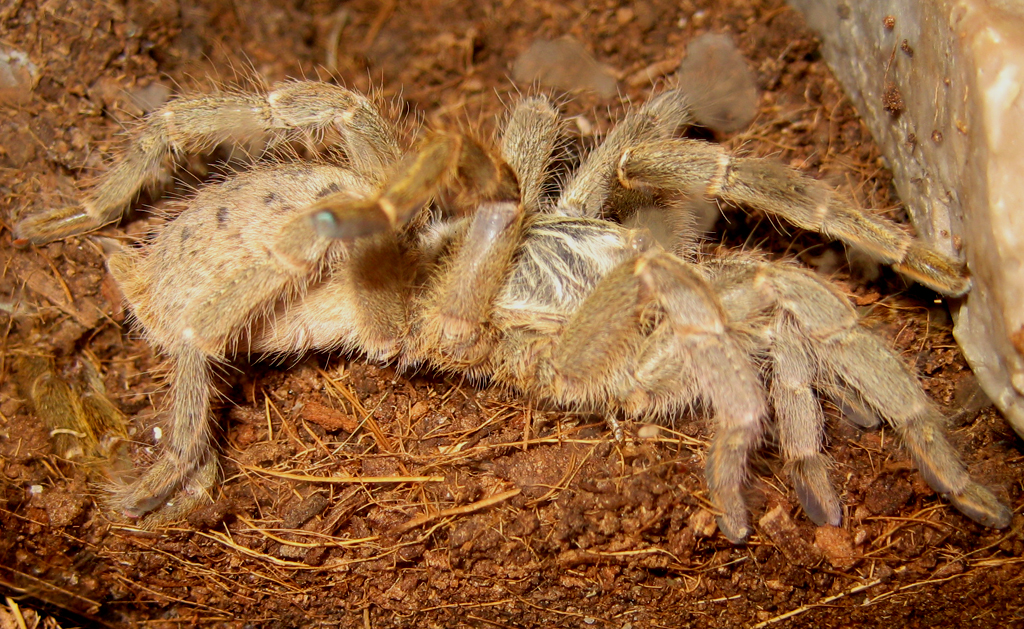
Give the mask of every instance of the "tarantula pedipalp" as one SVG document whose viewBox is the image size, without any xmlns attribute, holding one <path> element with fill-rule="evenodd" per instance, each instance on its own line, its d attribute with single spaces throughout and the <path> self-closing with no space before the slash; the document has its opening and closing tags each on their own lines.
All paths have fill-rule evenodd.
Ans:
<svg viewBox="0 0 1024 629">
<path fill-rule="evenodd" d="M 862 246 L 917 279 L 951 295 L 969 289 L 955 262 L 922 246 L 888 221 L 860 213 L 815 181 L 765 160 L 732 158 L 713 145 L 673 138 L 689 117 L 686 94 L 668 89 L 628 115 L 583 162 L 552 203 L 542 194 L 561 126 L 556 110 L 543 98 L 523 99 L 510 114 L 497 156 L 463 135 L 433 134 L 405 157 L 392 130 L 367 98 L 345 89 L 312 81 L 284 84 L 264 96 L 182 97 L 147 118 L 136 143 L 103 179 L 82 208 L 56 211 L 21 222 L 18 235 L 41 242 L 115 219 L 166 156 L 242 135 L 270 141 L 337 128 L 346 160 L 341 164 L 303 162 L 262 164 L 205 187 L 146 247 L 117 254 L 108 263 L 148 338 L 171 359 L 169 422 L 163 453 L 138 481 L 116 492 L 112 502 L 129 516 L 173 517 L 203 498 L 216 481 L 216 461 L 208 427 L 213 364 L 235 350 L 282 355 L 322 348 L 364 353 L 372 359 L 460 372 L 563 405 L 618 416 L 676 422 L 697 405 L 709 408 L 716 423 L 705 473 L 722 532 L 739 543 L 752 531 L 742 493 L 750 454 L 761 442 L 770 416 L 803 509 L 818 523 L 840 524 L 842 512 L 821 448 L 824 419 L 818 394 L 847 400 L 895 426 L 930 485 L 971 518 L 987 526 L 1006 527 L 1011 513 L 985 488 L 973 481 L 944 435 L 941 416 L 899 359 L 863 328 L 845 296 L 809 271 L 746 257 L 729 257 L 698 264 L 668 252 L 643 229 L 631 229 L 609 219 L 657 203 L 645 188 L 696 189 L 754 207 Z M 453 212 L 440 212 L 428 202 L 439 189 L 454 192 Z"/>
</svg>

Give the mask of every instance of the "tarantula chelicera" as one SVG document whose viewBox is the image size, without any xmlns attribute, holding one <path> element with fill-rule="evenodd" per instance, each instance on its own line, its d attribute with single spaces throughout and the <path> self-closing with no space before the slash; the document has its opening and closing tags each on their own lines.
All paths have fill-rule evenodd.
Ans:
<svg viewBox="0 0 1024 629">
<path fill-rule="evenodd" d="M 690 115 L 686 93 L 670 88 L 629 113 L 582 162 L 553 199 L 544 191 L 562 128 L 557 110 L 543 97 L 523 98 L 510 111 L 496 152 L 461 134 L 433 133 L 408 153 L 370 99 L 348 89 L 317 82 L 290 82 L 265 93 L 178 97 L 147 118 L 129 149 L 92 191 L 82 207 L 29 217 L 16 228 L 19 236 L 40 243 L 114 221 L 142 187 L 158 177 L 168 158 L 230 140 L 279 141 L 337 133 L 341 160 L 262 163 L 204 187 L 145 247 L 116 253 L 108 263 L 147 338 L 171 359 L 168 418 L 162 454 L 140 479 L 116 492 L 113 503 L 129 517 L 184 509 L 209 493 L 218 475 L 209 422 L 212 368 L 234 351 L 281 354 L 327 349 L 361 353 L 373 360 L 461 373 L 570 408 L 591 410 L 608 416 L 677 422 L 695 407 L 706 408 L 715 422 L 705 473 L 721 531 L 736 543 L 752 532 L 743 494 L 751 454 L 772 425 L 799 500 L 814 523 L 839 525 L 843 512 L 822 451 L 823 395 L 855 409 L 862 423 L 884 419 L 897 431 L 929 484 L 969 517 L 987 526 L 1008 527 L 1011 513 L 990 491 L 973 481 L 944 433 L 942 416 L 895 354 L 862 327 L 846 295 L 810 271 L 741 254 L 699 262 L 655 241 L 647 229 L 626 227 L 621 219 L 645 209 L 677 215 L 672 193 L 702 194 L 760 211 L 857 246 L 906 275 L 950 296 L 964 294 L 970 287 L 956 262 L 930 249 L 884 218 L 863 212 L 821 184 L 771 160 L 732 157 L 717 145 L 676 137 Z"/>
</svg>

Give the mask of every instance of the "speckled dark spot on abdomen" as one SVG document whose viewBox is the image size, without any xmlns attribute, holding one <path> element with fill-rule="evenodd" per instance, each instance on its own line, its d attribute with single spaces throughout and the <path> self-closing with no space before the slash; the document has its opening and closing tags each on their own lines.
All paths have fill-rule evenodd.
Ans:
<svg viewBox="0 0 1024 629">
<path fill-rule="evenodd" d="M 341 186 L 337 183 L 332 183 L 327 186 L 323 188 L 317 193 L 316 198 L 320 199 L 330 195 L 341 191 Z"/>
<path fill-rule="evenodd" d="M 220 230 L 226 227 L 229 221 L 229 207 L 221 207 L 217 210 L 216 215 L 217 225 Z"/>
</svg>

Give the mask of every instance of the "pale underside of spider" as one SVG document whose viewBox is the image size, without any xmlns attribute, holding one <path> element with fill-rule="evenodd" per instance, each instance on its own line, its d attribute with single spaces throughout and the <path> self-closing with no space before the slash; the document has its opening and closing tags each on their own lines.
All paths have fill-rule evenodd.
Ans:
<svg viewBox="0 0 1024 629">
<path fill-rule="evenodd" d="M 862 326 L 846 295 L 810 271 L 741 254 L 698 262 L 681 243 L 689 237 L 677 196 L 696 194 L 747 207 L 844 241 L 943 294 L 960 296 L 970 288 L 956 261 L 930 249 L 888 220 L 858 209 L 821 184 L 771 160 L 731 157 L 718 145 L 676 137 L 690 116 L 686 93 L 668 89 L 627 115 L 552 196 L 545 191 L 563 127 L 556 109 L 543 97 L 523 98 L 510 111 L 496 152 L 463 135 L 434 133 L 407 152 L 371 100 L 353 91 L 319 82 L 292 82 L 263 93 L 181 96 L 146 118 L 130 147 L 79 206 L 28 217 L 17 228 L 18 236 L 42 243 L 115 221 L 143 187 L 161 176 L 168 159 L 228 141 L 276 143 L 337 133 L 342 159 L 262 163 L 205 187 L 144 247 L 115 254 L 108 263 L 147 338 L 170 358 L 166 440 L 157 461 L 138 480 L 115 491 L 111 501 L 123 513 L 155 523 L 181 514 L 209 496 L 218 474 L 209 420 L 214 365 L 236 351 L 284 355 L 316 350 L 341 350 L 376 360 L 462 373 L 535 399 L 618 418 L 681 423 L 698 407 L 714 418 L 705 476 L 723 534 L 738 543 L 752 532 L 743 493 L 751 455 L 772 430 L 803 509 L 817 524 L 841 524 L 842 507 L 821 448 L 825 421 L 821 398 L 832 399 L 868 424 L 883 419 L 896 430 L 927 482 L 966 515 L 987 526 L 1008 527 L 1011 513 L 990 491 L 973 480 L 945 435 L 943 417 L 898 357 Z M 642 212 L 662 213 L 680 240 L 662 245 L 646 229 L 624 227 L 622 219 Z"/>
</svg>

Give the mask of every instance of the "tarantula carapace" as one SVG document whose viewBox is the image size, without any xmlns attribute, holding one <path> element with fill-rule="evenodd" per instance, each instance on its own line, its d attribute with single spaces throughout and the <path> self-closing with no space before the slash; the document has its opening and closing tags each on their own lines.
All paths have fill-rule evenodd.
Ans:
<svg viewBox="0 0 1024 629">
<path fill-rule="evenodd" d="M 270 93 L 180 97 L 149 116 L 129 149 L 93 190 L 82 207 L 29 217 L 18 226 L 18 235 L 39 243 L 114 221 L 142 187 L 159 176 L 167 158 L 229 140 L 276 142 L 338 134 L 341 160 L 262 163 L 205 187 L 145 246 L 115 254 L 108 263 L 147 338 L 171 359 L 167 442 L 155 464 L 135 483 L 116 491 L 112 502 L 128 516 L 158 518 L 182 513 L 208 494 L 218 475 L 209 422 L 213 365 L 233 352 L 285 354 L 321 349 L 360 353 L 373 360 L 459 372 L 556 404 L 619 418 L 680 422 L 697 406 L 715 417 L 705 474 L 722 532 L 737 543 L 752 532 L 743 494 L 751 454 L 772 426 L 798 497 L 814 523 L 839 525 L 843 512 L 822 449 L 822 396 L 862 410 L 857 417 L 883 418 L 896 429 L 929 484 L 969 517 L 987 526 L 1008 527 L 1011 512 L 988 490 L 972 480 L 944 433 L 942 416 L 895 354 L 861 326 L 848 298 L 828 282 L 792 264 L 768 262 L 747 254 L 701 261 L 678 253 L 686 248 L 659 244 L 644 227 L 627 228 L 620 219 L 651 208 L 681 225 L 672 193 L 703 194 L 757 210 L 853 244 L 939 292 L 958 296 L 970 288 L 956 262 L 928 248 L 888 220 L 856 209 L 825 186 L 771 160 L 731 157 L 717 145 L 676 137 L 689 113 L 686 93 L 668 89 L 629 113 L 582 162 L 553 199 L 545 192 L 562 129 L 558 111 L 542 96 L 521 99 L 508 116 L 497 152 L 462 134 L 432 133 L 408 154 L 368 97 L 318 81 L 279 84 Z"/>
</svg>

